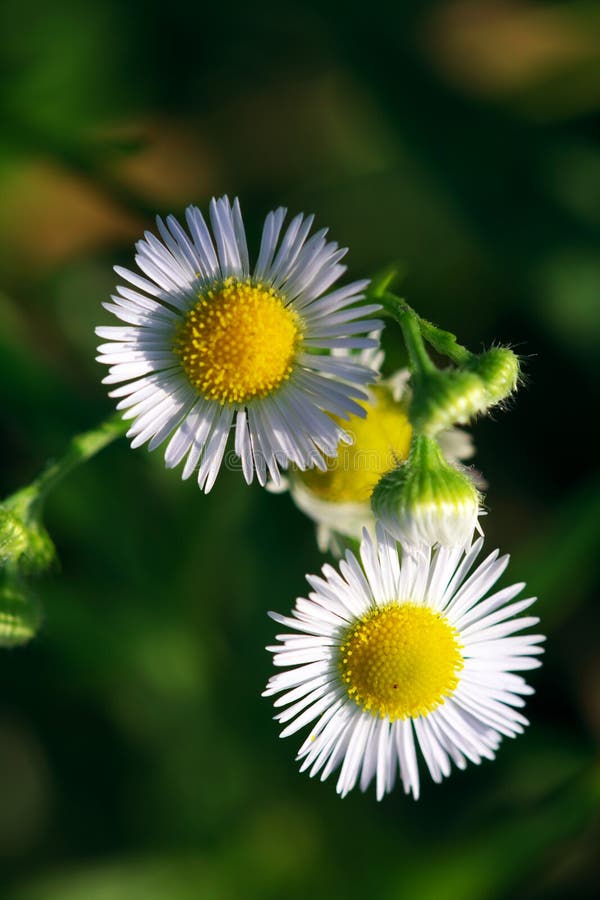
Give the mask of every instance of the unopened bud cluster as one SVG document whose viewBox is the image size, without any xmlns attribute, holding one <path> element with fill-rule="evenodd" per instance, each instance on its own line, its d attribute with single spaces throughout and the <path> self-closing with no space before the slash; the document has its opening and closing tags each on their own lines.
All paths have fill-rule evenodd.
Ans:
<svg viewBox="0 0 600 900">
<path fill-rule="evenodd" d="M 450 464 L 444 457 L 438 441 L 440 434 L 459 425 L 463 425 L 506 400 L 517 387 L 519 380 L 519 359 L 508 347 L 494 347 L 478 355 L 457 344 L 454 336 L 422 321 L 408 306 L 399 301 L 390 309 L 397 310 L 412 364 L 410 418 L 413 434 L 409 458 L 381 477 L 371 496 L 371 507 L 375 516 L 396 539 L 406 545 L 422 544 L 460 547 L 469 543 L 478 524 L 482 498 L 468 471 Z M 423 341 L 423 335 L 438 351 L 454 361 L 454 367 L 439 370 L 428 356 Z"/>
</svg>

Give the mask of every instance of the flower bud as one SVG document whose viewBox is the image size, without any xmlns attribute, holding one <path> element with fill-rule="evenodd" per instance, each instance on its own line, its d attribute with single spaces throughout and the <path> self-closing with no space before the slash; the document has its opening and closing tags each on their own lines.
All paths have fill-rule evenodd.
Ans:
<svg viewBox="0 0 600 900">
<path fill-rule="evenodd" d="M 476 373 L 460 369 L 436 370 L 422 374 L 414 381 L 412 402 L 410 408 L 410 416 L 413 427 L 419 432 L 432 437 L 442 430 L 452 427 L 457 424 L 465 424 L 477 414 L 485 411 L 489 404 L 484 383 Z"/>
<path fill-rule="evenodd" d="M 4 579 L 0 585 L 0 647 L 7 648 L 19 646 L 28 642 L 37 632 L 41 619 L 41 611 L 39 602 L 35 596 L 25 588 L 19 580 L 10 577 Z"/>
<path fill-rule="evenodd" d="M 519 379 L 520 369 L 519 359 L 513 351 L 505 347 L 495 347 L 472 358 L 467 365 L 468 369 L 480 378 L 485 388 L 489 406 L 496 405 L 508 397 L 517 387 Z"/>
<path fill-rule="evenodd" d="M 460 547 L 470 543 L 480 510 L 478 490 L 466 474 L 450 465 L 444 458 L 438 443 L 430 437 L 419 435 L 414 438 L 408 460 L 382 477 L 375 488 L 371 500 L 372 511 L 394 538 L 403 544 L 438 544 L 448 547 Z"/>
<path fill-rule="evenodd" d="M 27 532 L 25 527 L 21 520 L 10 511 L 0 507 L 0 566 L 10 561 L 17 561 L 25 551 L 27 547 Z"/>
<path fill-rule="evenodd" d="M 54 562 L 56 554 L 54 545 L 47 531 L 40 520 L 33 504 L 12 502 L 12 497 L 4 506 L 0 507 L 0 565 L 16 569 L 25 574 L 35 574 L 43 572 Z"/>
<path fill-rule="evenodd" d="M 53 542 L 44 526 L 39 521 L 31 524 L 28 530 L 28 544 L 27 549 L 21 560 L 21 570 L 26 574 L 34 575 L 39 574 L 47 570 L 56 560 L 56 550 Z"/>
</svg>

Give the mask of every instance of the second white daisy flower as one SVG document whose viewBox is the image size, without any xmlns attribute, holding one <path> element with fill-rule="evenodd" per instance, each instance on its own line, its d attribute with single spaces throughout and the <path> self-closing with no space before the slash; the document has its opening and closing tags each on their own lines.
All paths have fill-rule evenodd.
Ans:
<svg viewBox="0 0 600 900">
<path fill-rule="evenodd" d="M 493 758 L 503 736 L 515 737 L 528 722 L 518 710 L 532 690 L 517 672 L 538 667 L 543 636 L 518 633 L 538 622 L 537 617 L 519 616 L 535 599 L 511 602 L 525 585 L 518 583 L 487 596 L 509 561 L 494 552 L 472 571 L 483 542 L 478 539 L 468 551 L 421 548 L 399 556 L 398 544 L 378 525 L 375 544 L 365 532 L 359 562 L 349 550 L 337 569 L 325 564 L 322 577 L 307 576 L 313 592 L 297 602 L 291 617 L 270 613 L 273 619 L 288 629 L 270 649 L 275 666 L 283 670 L 270 679 L 264 696 L 276 696 L 277 720 L 283 725 L 282 738 L 310 725 L 310 731 L 298 752 L 302 770 L 325 779 L 339 767 L 337 791 L 344 796 L 358 783 L 364 791 L 375 777 L 378 800 L 392 789 L 399 773 L 405 792 L 418 798 L 420 785 L 418 749 L 434 782 L 450 774 L 452 763 L 459 768 Z"/>
<path fill-rule="evenodd" d="M 168 468 L 184 462 L 183 479 L 197 472 L 198 485 L 207 492 L 212 487 L 223 460 L 231 428 L 235 429 L 235 450 L 248 483 L 255 474 L 262 485 L 269 474 L 276 482 L 290 461 L 301 469 L 325 465 L 325 457 L 335 455 L 340 441 L 350 438 L 332 415 L 345 419 L 351 414 L 364 414 L 357 401 L 366 399 L 361 387 L 373 380 L 376 373 L 354 361 L 330 355 L 330 349 L 373 347 L 374 341 L 363 334 L 382 324 L 368 318 L 379 306 L 360 304 L 367 281 L 359 281 L 328 292 L 346 269 L 340 262 L 347 250 L 326 239 L 326 228 L 309 237 L 314 216 L 297 215 L 281 235 L 286 211 L 280 208 L 266 216 L 257 263 L 252 271 L 239 204 L 224 197 L 210 203 L 211 232 L 196 206 L 185 211 L 189 235 L 172 215 L 157 222 L 162 241 L 148 231 L 137 245 L 136 262 L 143 275 L 117 267 L 116 272 L 127 282 L 105 307 L 126 325 L 99 327 L 95 333 L 109 341 L 99 347 L 99 361 L 111 367 L 104 383 L 121 385 L 112 391 L 125 418 L 134 420 L 128 433 L 134 448 L 147 442 L 151 450 L 168 441 L 164 457 Z"/>
</svg>

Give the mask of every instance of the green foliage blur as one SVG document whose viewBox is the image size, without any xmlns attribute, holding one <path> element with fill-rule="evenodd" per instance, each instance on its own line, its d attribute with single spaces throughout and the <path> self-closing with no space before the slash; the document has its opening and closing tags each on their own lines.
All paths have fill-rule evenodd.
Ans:
<svg viewBox="0 0 600 900">
<path fill-rule="evenodd" d="M 451 0 L 435 3 L 284 2 L 208 4 L 102 0 L 5 0 L 0 6 L 0 497 L 27 483 L 75 432 L 90 428 L 112 411 L 95 357 L 94 325 L 111 322 L 99 306 L 115 286 L 112 264 L 131 264 L 133 243 L 158 212 L 180 214 L 190 201 L 205 207 L 212 194 L 239 195 L 254 248 L 264 214 L 276 204 L 311 213 L 349 250 L 350 275 L 360 278 L 400 259 L 409 303 L 475 350 L 502 340 L 525 356 L 528 382 L 510 409 L 474 426 L 478 466 L 489 480 L 487 542 L 512 553 L 511 580 L 527 580 L 549 637 L 544 669 L 532 673 L 531 726 L 517 741 L 505 741 L 495 762 L 457 772 L 440 787 L 423 775 L 423 798 L 416 803 L 397 791 L 377 805 L 373 790 L 338 800 L 333 778 L 323 785 L 297 773 L 294 738 L 279 742 L 270 705 L 259 696 L 270 670 L 265 646 L 276 631 L 265 611 L 287 612 L 321 563 L 312 528 L 287 498 L 244 486 L 239 472 L 223 472 L 209 497 L 164 468 L 160 452 L 131 451 L 122 439 L 72 475 L 49 500 L 46 521 L 62 565 L 35 586 L 46 613 L 42 632 L 28 647 L 0 653 L 0 896 L 5 900 L 141 900 L 345 898 L 445 900 L 592 897 L 598 881 L 600 684 L 596 579 L 600 486 L 595 470 L 598 398 L 593 396 L 594 357 L 600 335 L 600 6 L 593 0 L 549 4 L 525 0 Z M 390 327 L 385 335 L 390 368 L 403 362 L 399 332 Z"/>
</svg>

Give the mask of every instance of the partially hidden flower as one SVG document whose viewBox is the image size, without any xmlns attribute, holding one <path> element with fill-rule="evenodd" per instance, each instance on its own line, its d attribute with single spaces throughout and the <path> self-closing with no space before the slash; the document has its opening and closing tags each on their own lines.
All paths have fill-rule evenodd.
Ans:
<svg viewBox="0 0 600 900">
<path fill-rule="evenodd" d="M 331 355 L 332 348 L 366 348 L 376 343 L 364 334 L 382 324 L 369 318 L 380 306 L 361 303 L 367 280 L 330 290 L 346 269 L 340 262 L 347 250 L 326 239 L 326 228 L 309 236 L 315 217 L 299 214 L 283 229 L 286 211 L 281 207 L 266 216 L 257 261 L 252 268 L 239 203 L 224 197 L 210 201 L 210 229 L 200 211 L 191 205 L 186 211 L 187 233 L 173 216 L 156 220 L 161 239 L 149 232 L 136 244 L 139 273 L 118 267 L 114 270 L 127 282 L 105 307 L 125 324 L 99 327 L 95 333 L 108 341 L 98 348 L 100 362 L 111 367 L 104 383 L 119 386 L 110 393 L 132 423 L 128 433 L 133 448 L 147 443 L 151 451 L 166 442 L 165 461 L 168 468 L 183 462 L 183 479 L 195 473 L 201 490 L 210 491 L 222 463 L 231 429 L 235 431 L 234 446 L 247 483 L 256 475 L 262 485 L 269 475 L 276 483 L 290 462 L 300 469 L 325 465 L 325 458 L 336 454 L 340 441 L 349 439 L 339 420 L 362 412 L 363 388 L 376 374 L 354 360 Z"/>
<path fill-rule="evenodd" d="M 278 672 L 271 677 L 263 696 L 273 697 L 282 738 L 309 728 L 298 754 L 302 769 L 324 780 L 338 768 L 337 792 L 344 796 L 358 784 L 363 792 L 375 778 L 377 799 L 391 791 L 399 774 L 405 792 L 419 797 L 422 762 L 436 783 L 451 774 L 451 769 L 493 758 L 504 736 L 515 737 L 528 722 L 519 710 L 533 690 L 517 672 L 538 667 L 543 635 L 519 633 L 538 622 L 538 618 L 519 615 L 535 601 L 530 598 L 512 602 L 525 586 L 521 582 L 488 595 L 509 562 L 495 551 L 473 570 L 483 542 L 480 538 L 467 551 L 424 548 L 400 554 L 397 544 L 379 525 L 375 542 L 365 533 L 358 560 L 349 550 L 337 569 L 325 564 L 321 576 L 307 576 L 312 591 L 306 599 L 298 599 L 291 616 L 269 613 L 285 630 L 270 649 Z"/>
<path fill-rule="evenodd" d="M 324 552 L 328 550 L 340 557 L 349 541 L 359 541 L 364 527 L 374 534 L 376 520 L 370 504 L 371 493 L 382 477 L 404 463 L 408 459 L 413 433 L 408 414 L 411 392 L 407 385 L 410 374 L 407 369 L 401 369 L 389 377 L 379 379 L 376 384 L 368 388 L 368 400 L 362 403 L 366 416 L 352 415 L 345 427 L 353 439 L 351 444 L 340 447 L 337 457 L 328 458 L 326 470 L 314 469 L 302 472 L 292 467 L 282 487 L 288 488 L 296 505 L 316 523 L 319 547 Z M 438 438 L 447 460 L 453 465 L 472 456 L 474 449 L 470 434 L 454 427 L 441 433 Z M 366 350 L 358 356 L 362 364 L 379 370 L 383 362 L 383 353 Z"/>
</svg>

